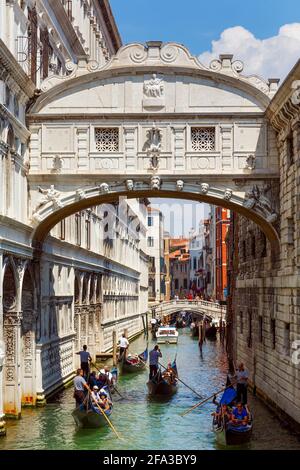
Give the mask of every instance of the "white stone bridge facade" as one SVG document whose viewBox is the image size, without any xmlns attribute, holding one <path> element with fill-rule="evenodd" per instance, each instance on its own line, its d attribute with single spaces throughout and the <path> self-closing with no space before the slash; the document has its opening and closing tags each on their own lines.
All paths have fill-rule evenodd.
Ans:
<svg viewBox="0 0 300 470">
<path fill-rule="evenodd" d="M 53 226 L 64 217 L 84 208 L 104 202 L 114 202 L 121 197 L 139 198 L 146 196 L 170 197 L 196 200 L 223 206 L 242 214 L 256 222 L 266 234 L 273 246 L 278 247 L 277 225 L 278 221 L 278 157 L 275 142 L 275 135 L 265 116 L 265 111 L 276 89 L 276 80 L 265 81 L 257 77 L 242 76 L 243 63 L 226 54 L 206 68 L 181 45 L 150 42 L 145 45 L 135 44 L 122 47 L 107 65 L 101 66 L 84 58 L 77 64 L 69 63 L 69 73 L 66 77 L 53 76 L 43 81 L 41 94 L 29 111 L 28 120 L 31 137 L 30 161 L 28 165 L 29 202 L 28 213 L 33 228 L 32 243 L 38 247 Z"/>
<path fill-rule="evenodd" d="M 194 300 L 172 300 L 159 303 L 151 306 L 151 311 L 153 316 L 158 316 L 162 319 L 166 316 L 181 312 L 182 311 L 189 313 L 192 313 L 201 318 L 206 318 L 210 320 L 214 320 L 219 323 L 220 320 L 226 320 L 226 306 L 213 302 L 201 300 L 198 301 Z"/>
</svg>

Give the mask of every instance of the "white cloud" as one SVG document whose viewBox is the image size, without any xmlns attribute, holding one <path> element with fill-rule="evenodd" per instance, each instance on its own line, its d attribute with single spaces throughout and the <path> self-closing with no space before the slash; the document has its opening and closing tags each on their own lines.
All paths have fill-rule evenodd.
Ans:
<svg viewBox="0 0 300 470">
<path fill-rule="evenodd" d="M 212 41 L 212 47 L 211 51 L 207 51 L 200 55 L 199 59 L 203 64 L 208 65 L 212 59 L 217 58 L 219 54 L 230 53 L 234 55 L 234 59 L 241 59 L 244 63 L 244 69 L 243 74 L 248 75 L 253 74 L 258 75 L 264 78 L 279 78 L 284 79 L 288 73 L 300 57 L 300 22 L 283 25 L 276 36 L 270 37 L 262 40 L 257 38 L 249 31 L 242 26 L 238 26 L 226 29 L 222 32 L 219 39 Z"/>
</svg>

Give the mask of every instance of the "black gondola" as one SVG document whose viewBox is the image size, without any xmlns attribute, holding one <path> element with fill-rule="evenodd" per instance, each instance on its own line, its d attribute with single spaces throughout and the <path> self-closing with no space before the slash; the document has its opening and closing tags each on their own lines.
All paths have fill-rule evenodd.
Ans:
<svg viewBox="0 0 300 470">
<path fill-rule="evenodd" d="M 128 355 L 126 358 L 123 354 L 123 357 L 121 359 L 121 369 L 123 373 L 133 373 L 145 369 L 148 357 L 148 348 L 146 348 L 146 350 L 141 354 L 132 356 Z"/>
<path fill-rule="evenodd" d="M 248 443 L 251 438 L 253 425 L 253 417 L 251 413 L 249 413 L 249 419 L 248 424 L 244 425 L 235 425 L 227 420 L 214 417 L 213 422 L 213 430 L 215 433 L 217 440 L 220 445 L 242 445 Z M 229 404 L 236 398 L 236 393 L 233 387 L 231 387 L 224 391 L 219 406 L 223 404 Z"/>
<path fill-rule="evenodd" d="M 177 391 L 178 382 L 176 378 L 171 381 L 164 378 L 164 373 L 159 370 L 156 376 L 151 379 L 147 382 L 148 391 L 150 396 L 162 396 L 166 397 L 171 396 Z M 178 375 L 175 359 L 172 364 L 172 368 L 176 376 Z"/>
<path fill-rule="evenodd" d="M 217 329 L 214 324 L 213 325 L 207 328 L 205 332 L 205 337 L 208 339 L 213 340 L 213 341 L 217 339 Z"/>
<path fill-rule="evenodd" d="M 87 404 L 85 402 L 78 406 L 72 413 L 72 415 L 76 424 L 79 428 L 97 428 L 105 426 L 109 423 L 108 422 L 104 415 L 105 414 L 108 418 L 112 412 L 112 406 L 107 410 L 103 410 L 103 414 L 95 404 L 91 403 L 91 400 L 88 395 L 86 398 Z M 111 400 L 110 392 L 108 387 L 102 387 L 110 400 Z"/>
</svg>

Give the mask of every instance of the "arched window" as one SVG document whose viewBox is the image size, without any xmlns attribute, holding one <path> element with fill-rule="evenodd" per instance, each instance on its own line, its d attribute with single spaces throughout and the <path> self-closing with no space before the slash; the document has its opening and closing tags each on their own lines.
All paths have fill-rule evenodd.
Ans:
<svg viewBox="0 0 300 470">
<path fill-rule="evenodd" d="M 79 282 L 77 276 L 75 276 L 74 283 L 74 300 L 75 304 L 79 304 L 80 299 L 80 295 Z"/>
<path fill-rule="evenodd" d="M 16 301 L 16 288 L 15 279 L 12 267 L 8 265 L 5 270 L 5 272 L 3 282 L 3 307 L 4 313 L 9 311 L 13 309 L 15 307 Z"/>
</svg>

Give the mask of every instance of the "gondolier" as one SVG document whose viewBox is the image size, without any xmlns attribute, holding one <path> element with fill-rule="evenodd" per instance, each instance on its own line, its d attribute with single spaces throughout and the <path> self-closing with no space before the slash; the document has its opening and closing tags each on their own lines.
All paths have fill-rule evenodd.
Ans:
<svg viewBox="0 0 300 470">
<path fill-rule="evenodd" d="M 237 401 L 242 403 L 243 405 L 247 404 L 247 389 L 249 373 L 248 372 L 244 367 L 244 363 L 240 363 L 236 372 L 237 388 Z"/>
<path fill-rule="evenodd" d="M 154 348 L 151 352 L 150 350 L 149 359 L 149 370 L 150 368 L 149 375 L 149 379 L 150 379 L 156 375 L 158 371 L 158 362 L 159 358 L 162 358 L 162 354 L 157 344 Z"/>
<path fill-rule="evenodd" d="M 90 354 L 87 350 L 87 345 L 83 345 L 83 350 L 75 353 L 80 355 L 80 360 L 81 364 L 80 366 L 83 371 L 84 376 L 87 378 L 88 378 L 89 374 L 89 364 L 92 360 L 92 358 Z"/>
<path fill-rule="evenodd" d="M 81 369 L 77 369 L 77 373 L 74 379 L 74 395 L 73 395 L 76 401 L 76 406 L 78 406 L 82 404 L 85 398 L 85 389 L 88 389 L 88 386 L 83 376 L 83 370 Z"/>
<path fill-rule="evenodd" d="M 119 362 L 123 357 L 123 355 L 125 359 L 126 357 L 126 355 L 129 344 L 129 342 L 126 337 L 125 334 L 124 332 L 119 340 L 120 351 L 119 354 Z"/>
</svg>

